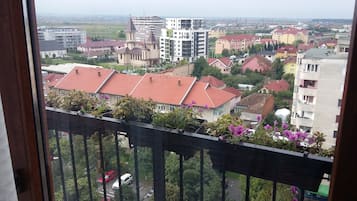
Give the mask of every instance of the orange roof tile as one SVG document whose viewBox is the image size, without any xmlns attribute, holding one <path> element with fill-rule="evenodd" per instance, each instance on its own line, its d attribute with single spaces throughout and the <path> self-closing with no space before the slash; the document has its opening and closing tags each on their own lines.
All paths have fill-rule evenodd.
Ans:
<svg viewBox="0 0 357 201">
<path fill-rule="evenodd" d="M 209 83 L 212 86 L 217 88 L 221 88 L 225 86 L 225 83 L 222 81 L 213 76 L 209 75 L 210 76 L 205 76 L 200 79 L 201 82 Z"/>
<path fill-rule="evenodd" d="M 201 107 L 216 108 L 229 101 L 233 98 L 235 97 L 235 95 L 226 91 L 212 87 L 207 83 L 201 82 L 202 81 L 197 81 L 183 103 L 183 104 L 188 105 L 193 103 L 191 102 L 195 102 L 195 106 Z"/>
<path fill-rule="evenodd" d="M 74 68 L 63 78 L 55 85 L 55 88 L 67 90 L 74 90 L 72 89 L 83 91 L 89 93 L 97 93 L 98 91 L 101 87 L 110 77 L 110 76 L 116 71 L 102 68 L 93 68 L 81 67 L 77 66 Z"/>
<path fill-rule="evenodd" d="M 271 80 L 271 81 L 264 85 L 264 88 L 268 89 L 268 90 L 276 92 L 287 91 L 289 88 L 289 83 L 285 80 Z"/>
<path fill-rule="evenodd" d="M 223 90 L 231 93 L 237 96 L 237 97 L 241 96 L 241 92 L 237 89 L 232 87 L 227 87 L 223 89 Z"/>
<path fill-rule="evenodd" d="M 159 74 L 145 74 L 141 80 L 137 84 L 129 95 L 136 98 L 142 98 L 147 100 L 151 99 L 155 102 L 174 105 L 181 105 L 185 97 L 186 97 L 196 80 L 195 77 L 171 76 Z"/>
<path fill-rule="evenodd" d="M 141 79 L 144 76 L 132 75 L 117 73 L 115 73 L 105 84 L 102 88 L 101 87 L 100 93 L 116 95 L 125 96 L 125 95 L 129 95 L 130 93 Z"/>
<path fill-rule="evenodd" d="M 244 62 L 244 63 L 242 67 L 242 71 L 244 72 L 248 69 L 252 70 L 250 71 L 265 72 L 271 70 L 272 66 L 271 62 L 269 60 L 262 56 L 258 55 L 250 57 Z"/>
<path fill-rule="evenodd" d="M 232 65 L 234 63 L 228 58 L 230 57 L 223 57 L 221 58 L 208 58 L 208 64 L 211 65 L 216 62 L 219 61 L 223 63 L 224 65 L 228 67 Z"/>
</svg>

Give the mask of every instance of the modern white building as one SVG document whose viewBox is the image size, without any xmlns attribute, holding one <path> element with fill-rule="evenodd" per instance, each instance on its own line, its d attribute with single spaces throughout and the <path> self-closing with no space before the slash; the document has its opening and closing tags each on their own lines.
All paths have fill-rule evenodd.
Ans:
<svg viewBox="0 0 357 201">
<path fill-rule="evenodd" d="M 50 40 L 55 40 L 62 46 L 66 49 L 72 49 L 77 48 L 77 46 L 86 42 L 86 32 L 81 30 L 77 28 L 69 27 L 58 27 L 52 28 L 42 27 L 38 27 L 38 38 L 40 41 L 43 40 L 47 41 Z"/>
<path fill-rule="evenodd" d="M 131 17 L 133 23 L 136 29 L 135 40 L 138 41 L 142 42 L 146 42 L 146 39 L 150 36 L 151 32 L 153 33 L 155 38 L 159 38 L 161 33 L 161 29 L 165 27 L 165 21 L 164 19 L 157 16 L 146 16 L 142 17 Z"/>
<path fill-rule="evenodd" d="M 201 18 L 166 18 L 166 28 L 161 30 L 160 45 L 160 57 L 161 61 L 176 62 L 182 60 L 186 60 L 190 62 L 195 60 L 200 57 L 207 57 L 208 53 L 208 34 L 209 30 L 205 29 L 204 20 Z"/>
<path fill-rule="evenodd" d="M 324 143 L 324 147 L 330 147 L 335 145 L 335 140 L 337 133 L 340 111 L 341 101 L 344 87 L 347 59 L 347 52 L 342 52 L 325 49 L 320 49 L 314 48 L 302 53 L 298 54 L 297 59 L 297 70 L 295 80 L 291 120 L 291 124 L 302 130 L 313 132 L 318 131 L 322 132 L 326 137 L 326 142 Z"/>
</svg>

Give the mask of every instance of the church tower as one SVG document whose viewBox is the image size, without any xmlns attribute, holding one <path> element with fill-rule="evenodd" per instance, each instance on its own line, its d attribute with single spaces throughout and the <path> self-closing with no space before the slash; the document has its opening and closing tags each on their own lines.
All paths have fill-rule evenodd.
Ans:
<svg viewBox="0 0 357 201">
<path fill-rule="evenodd" d="M 134 24 L 133 23 L 132 19 L 131 17 L 126 28 L 126 45 L 130 50 L 134 48 L 135 46 L 135 35 L 136 29 Z"/>
</svg>

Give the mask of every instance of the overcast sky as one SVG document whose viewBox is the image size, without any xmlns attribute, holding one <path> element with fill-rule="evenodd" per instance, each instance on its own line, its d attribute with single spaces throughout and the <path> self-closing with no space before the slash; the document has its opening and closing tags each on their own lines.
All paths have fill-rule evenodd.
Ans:
<svg viewBox="0 0 357 201">
<path fill-rule="evenodd" d="M 177 1 L 167 0 L 80 0 L 35 0 L 38 14 L 69 15 L 113 15 L 152 16 L 150 15 L 165 16 L 218 17 L 249 17 L 288 18 L 352 18 L 355 0 L 181 0 Z"/>
</svg>

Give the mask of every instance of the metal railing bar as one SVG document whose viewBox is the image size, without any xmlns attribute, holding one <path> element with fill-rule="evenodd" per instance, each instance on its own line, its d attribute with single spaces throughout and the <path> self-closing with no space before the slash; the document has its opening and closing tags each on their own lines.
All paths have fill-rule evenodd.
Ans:
<svg viewBox="0 0 357 201">
<path fill-rule="evenodd" d="M 140 193 L 139 178 L 138 160 L 137 151 L 137 147 L 138 146 L 134 145 L 134 157 L 135 175 L 136 191 L 136 195 L 137 201 L 140 201 Z"/>
<path fill-rule="evenodd" d="M 272 201 L 275 201 L 276 199 L 276 194 L 277 186 L 277 182 L 275 181 L 273 181 L 273 186 L 272 197 Z"/>
<path fill-rule="evenodd" d="M 118 175 L 119 189 L 119 193 L 120 201 L 124 200 L 123 199 L 123 194 L 121 186 L 122 186 L 121 181 L 121 174 L 120 159 L 119 142 L 118 137 L 119 133 L 115 133 L 115 142 L 116 158 L 116 162 Z"/>
<path fill-rule="evenodd" d="M 250 177 L 248 174 L 246 177 L 246 188 L 245 197 L 245 201 L 249 201 L 250 199 L 250 195 L 249 197 L 250 191 Z"/>
<path fill-rule="evenodd" d="M 202 148 L 200 151 L 200 200 L 203 201 L 204 199 L 204 183 L 203 173 L 204 165 L 203 167 L 204 159 L 204 152 Z"/>
<path fill-rule="evenodd" d="M 59 135 L 57 130 L 53 130 L 55 131 L 56 141 L 57 148 L 58 154 L 58 158 L 60 167 L 61 181 L 62 185 L 63 197 L 64 201 L 67 201 L 67 196 L 65 183 L 64 179 L 64 175 L 63 164 L 60 145 L 59 139 Z"/>
<path fill-rule="evenodd" d="M 180 195 L 180 201 L 183 201 L 184 193 L 183 177 L 183 156 L 181 153 L 179 156 L 179 179 Z"/>
<path fill-rule="evenodd" d="M 222 188 L 221 191 L 222 189 L 221 194 L 222 192 L 221 196 L 221 200 L 224 201 L 225 201 L 225 195 L 226 181 L 226 171 L 222 171 L 222 175 L 221 188 Z"/>
<path fill-rule="evenodd" d="M 86 168 L 86 172 L 87 176 L 86 174 L 88 181 L 88 187 L 89 191 L 90 201 L 93 201 L 92 189 L 91 180 L 90 169 L 89 164 L 88 151 L 87 140 L 87 136 L 83 136 L 84 149 L 85 155 Z"/>
<path fill-rule="evenodd" d="M 101 166 L 101 170 L 102 184 L 104 196 L 104 199 L 107 200 L 106 184 L 105 180 L 105 176 L 104 159 L 103 146 L 102 137 L 102 133 L 98 133 L 99 137 L 99 147 Z"/>
<path fill-rule="evenodd" d="M 71 132 L 69 132 L 69 141 L 70 145 L 71 159 L 72 166 L 73 172 L 73 176 L 75 191 L 77 201 L 78 200 L 80 200 L 78 187 L 77 178 L 76 168 L 75 161 L 74 153 L 73 142 L 73 133 Z"/>
</svg>

